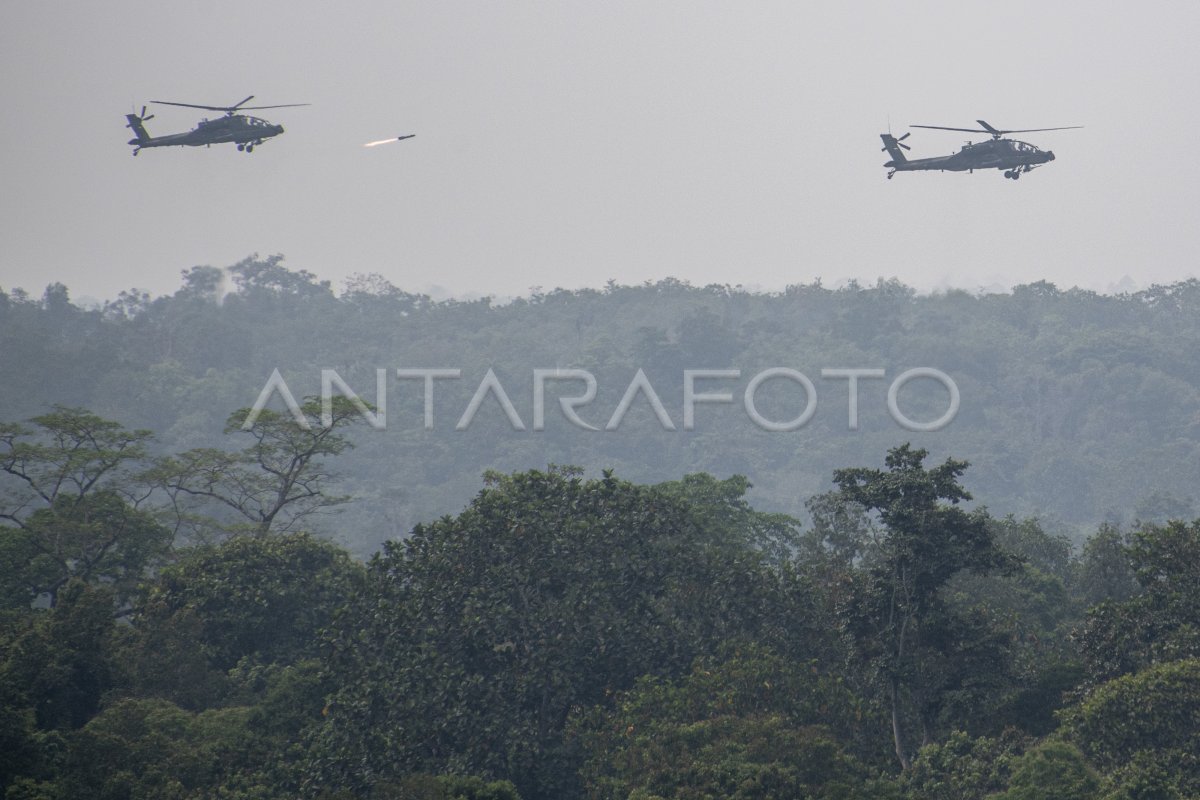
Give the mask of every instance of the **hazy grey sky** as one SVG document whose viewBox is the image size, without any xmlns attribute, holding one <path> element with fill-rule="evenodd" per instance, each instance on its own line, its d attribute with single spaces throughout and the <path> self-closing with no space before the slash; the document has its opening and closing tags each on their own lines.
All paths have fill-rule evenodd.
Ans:
<svg viewBox="0 0 1200 800">
<path fill-rule="evenodd" d="M 561 2 L 164 2 L 40 3 L 0 2 L 0 175 L 0 287 L 40 291 L 52 279 L 68 283 L 74 295 L 106 298 L 134 285 L 160 294 L 177 288 L 180 270 L 200 263 L 226 267 L 252 253 L 286 255 L 286 264 L 335 281 L 357 272 L 378 272 L 406 290 L 443 286 L 457 293 L 523 294 L 532 286 L 572 288 L 666 277 L 773 288 L 813 279 L 896 277 L 922 288 L 1049 280 L 1101 289 L 1128 274 L 1141 285 L 1195 276 L 1200 268 L 1197 81 L 1200 3 L 1060 2 Z M 998 174 L 910 173 L 886 181 L 879 137 L 889 122 L 897 135 L 913 123 L 970 127 L 978 117 L 1004 128 L 1086 125 L 1084 130 L 1024 135 L 1059 158 L 1015 183 Z M 251 93 L 262 104 L 311 102 L 311 107 L 259 112 L 288 131 L 247 156 L 231 147 L 154 149 L 131 159 L 123 114 L 153 99 L 228 105 Z M 916 130 L 908 141 L 917 157 L 955 151 L 970 135 Z M 154 136 L 189 129 L 205 112 L 159 106 L 147 126 Z M 410 141 L 364 150 L 363 142 L 414 132 Z"/>
</svg>

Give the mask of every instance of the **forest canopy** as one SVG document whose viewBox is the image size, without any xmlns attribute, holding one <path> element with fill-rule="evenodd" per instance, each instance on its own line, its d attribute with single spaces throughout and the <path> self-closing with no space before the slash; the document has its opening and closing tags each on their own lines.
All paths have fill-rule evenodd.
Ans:
<svg viewBox="0 0 1200 800">
<path fill-rule="evenodd" d="M 180 505 L 178 464 L 216 457 L 209 449 L 151 456 L 149 431 L 131 431 L 82 409 L 59 408 L 21 424 L 4 423 L 0 440 L 0 598 L 0 786 L 7 800 L 226 798 L 233 800 L 404 798 L 520 800 L 865 799 L 1194 797 L 1200 789 L 1200 606 L 1200 520 L 1101 528 L 1079 548 L 1030 519 L 995 518 L 963 488 L 969 464 L 905 444 L 891 449 L 878 466 L 836 469 L 831 490 L 808 500 L 812 525 L 750 505 L 747 479 L 695 473 L 658 484 L 631 483 L 607 469 L 593 479 L 574 466 L 489 474 L 462 512 L 419 525 L 363 563 L 332 542 L 295 529 L 309 515 L 242 515 L 260 500 L 231 488 L 275 485 L 277 497 L 310 504 L 329 473 L 325 458 L 347 458 L 345 428 L 303 430 L 277 411 L 260 414 L 244 457 L 222 462 L 237 480 L 206 482 L 201 505 Z"/>
</svg>

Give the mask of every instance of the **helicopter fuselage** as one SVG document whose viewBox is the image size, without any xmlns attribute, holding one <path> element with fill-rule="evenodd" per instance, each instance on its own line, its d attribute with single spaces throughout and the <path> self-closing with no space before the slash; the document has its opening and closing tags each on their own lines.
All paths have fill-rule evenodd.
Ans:
<svg viewBox="0 0 1200 800">
<path fill-rule="evenodd" d="M 1029 143 L 1008 139 L 996 139 L 977 143 L 969 143 L 957 152 L 946 156 L 916 159 L 893 159 L 884 165 L 896 171 L 916 171 L 929 170 L 952 171 L 969 171 L 977 169 L 1019 170 L 1026 171 L 1055 159 L 1053 151 L 1044 151 Z M 882 134 L 885 145 L 891 145 L 889 134 Z"/>
<path fill-rule="evenodd" d="M 138 135 L 127 143 L 134 146 L 134 156 L 141 149 L 152 147 L 177 146 L 195 146 L 230 143 L 237 144 L 239 150 L 252 151 L 253 147 L 268 139 L 284 133 L 283 127 L 258 118 L 245 115 L 230 115 L 211 120 L 202 120 L 192 131 L 153 137 L 145 131 L 142 118 L 134 114 L 127 115 L 128 125 Z"/>
</svg>

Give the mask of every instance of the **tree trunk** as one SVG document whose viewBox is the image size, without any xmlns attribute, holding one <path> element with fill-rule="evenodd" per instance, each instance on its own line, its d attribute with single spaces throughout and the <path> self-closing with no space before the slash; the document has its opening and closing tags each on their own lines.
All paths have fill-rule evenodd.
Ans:
<svg viewBox="0 0 1200 800">
<path fill-rule="evenodd" d="M 899 714 L 899 702 L 898 697 L 899 693 L 898 680 L 893 677 L 890 681 L 891 707 L 892 725 L 895 751 L 903 770 L 908 770 L 911 765 L 904 745 Z"/>
</svg>

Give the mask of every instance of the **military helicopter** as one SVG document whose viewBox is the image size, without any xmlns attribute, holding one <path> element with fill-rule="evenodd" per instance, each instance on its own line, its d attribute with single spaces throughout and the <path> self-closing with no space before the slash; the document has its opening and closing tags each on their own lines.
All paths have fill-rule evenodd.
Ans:
<svg viewBox="0 0 1200 800">
<path fill-rule="evenodd" d="M 883 165 L 891 169 L 886 176 L 891 179 L 897 171 L 965 171 L 972 172 L 976 169 L 993 169 L 1004 170 L 1004 177 L 1015 180 L 1025 173 L 1056 159 L 1052 151 L 1044 151 L 1026 142 L 1004 138 L 1005 134 L 1073 129 L 1084 127 L 1073 126 L 1037 129 L 1001 130 L 982 120 L 977 120 L 981 128 L 974 129 L 923 125 L 913 125 L 909 127 L 991 134 L 991 140 L 966 144 L 956 153 L 946 156 L 908 160 L 903 151 L 911 149 L 902 142 L 910 136 L 911 131 L 898 138 L 889 133 L 880 134 L 884 144 L 883 150 L 893 158 Z"/>
<path fill-rule="evenodd" d="M 206 146 L 223 143 L 236 143 L 238 151 L 252 152 L 255 146 L 260 145 L 266 140 L 284 132 L 283 127 L 255 117 L 236 113 L 240 110 L 254 110 L 302 106 L 310 104 L 293 104 L 251 107 L 244 105 L 254 98 L 253 94 L 231 106 L 220 107 L 164 101 L 150 101 L 153 103 L 226 112 L 224 116 L 212 120 L 204 119 L 191 131 L 154 137 L 148 134 L 143 123 L 154 118 L 154 114 L 147 117 L 145 105 L 140 114 L 126 114 L 127 126 L 133 130 L 136 136 L 127 143 L 134 146 L 132 155 L 137 156 L 141 149 L 153 147 L 174 146 Z"/>
</svg>

